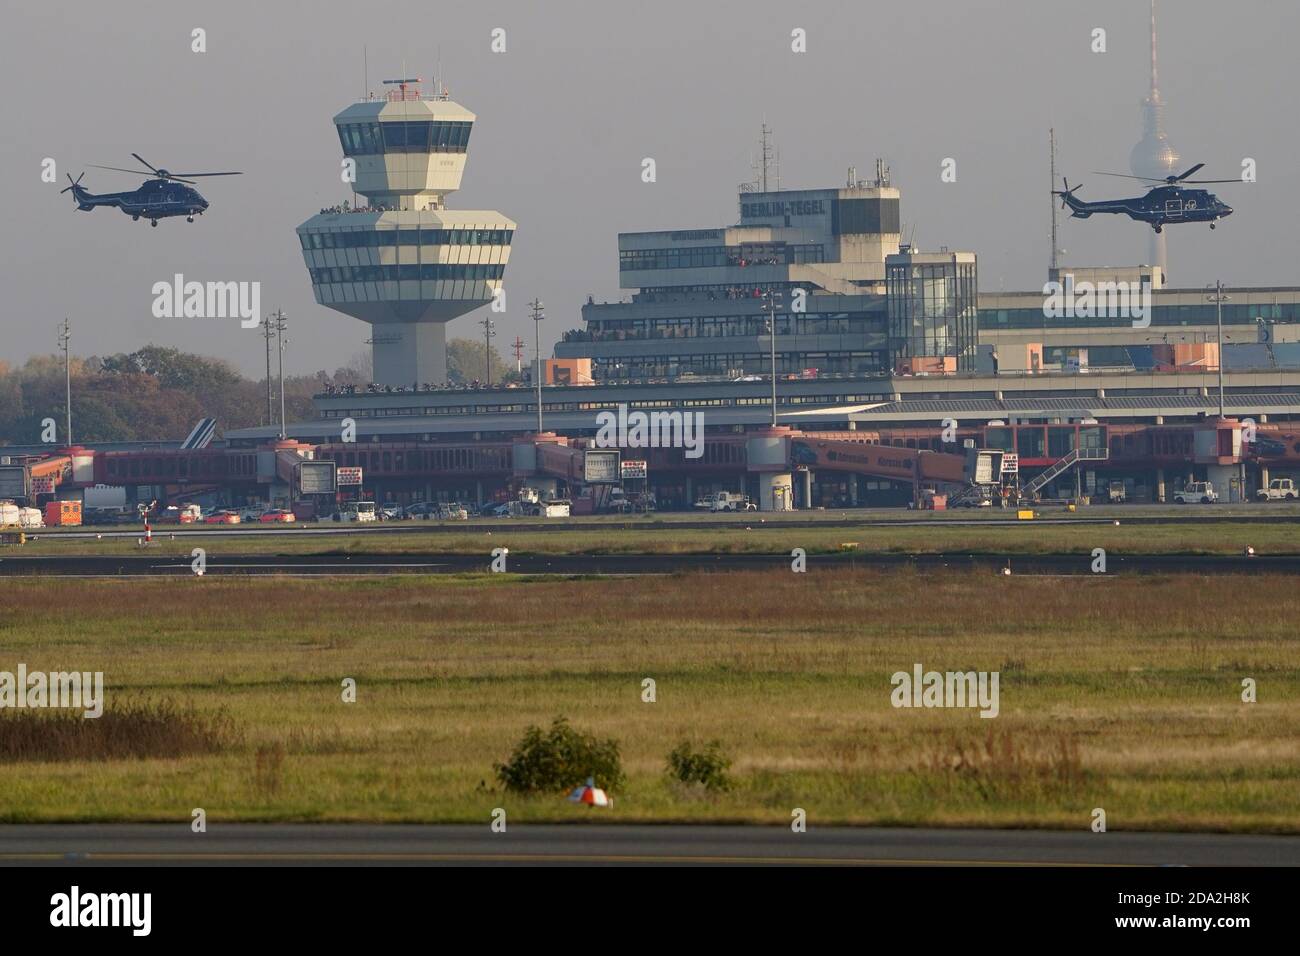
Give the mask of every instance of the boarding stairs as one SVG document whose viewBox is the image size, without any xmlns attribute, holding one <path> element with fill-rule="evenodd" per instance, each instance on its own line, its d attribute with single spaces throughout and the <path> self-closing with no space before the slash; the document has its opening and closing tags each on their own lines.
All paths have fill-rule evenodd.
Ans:
<svg viewBox="0 0 1300 956">
<path fill-rule="evenodd" d="M 1031 498 L 1051 481 L 1080 462 L 1105 461 L 1109 456 L 1109 448 L 1095 448 L 1093 449 L 1074 449 L 1027 483 L 1021 490 L 1022 497 Z"/>
</svg>

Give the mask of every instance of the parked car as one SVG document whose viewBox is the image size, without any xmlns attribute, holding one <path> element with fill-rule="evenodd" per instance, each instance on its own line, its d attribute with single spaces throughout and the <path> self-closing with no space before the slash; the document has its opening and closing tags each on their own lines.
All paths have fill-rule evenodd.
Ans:
<svg viewBox="0 0 1300 956">
<path fill-rule="evenodd" d="M 1197 503 L 1211 504 L 1218 501 L 1218 495 L 1211 482 L 1190 482 L 1180 491 L 1175 494 L 1174 500 L 1176 504 Z"/>
<path fill-rule="evenodd" d="M 502 517 L 507 516 L 510 512 L 510 508 L 509 503 L 486 503 L 479 510 L 480 517 Z"/>
<path fill-rule="evenodd" d="M 293 511 L 278 509 L 274 509 L 263 512 L 257 520 L 262 523 L 294 523 L 297 519 Z"/>
<path fill-rule="evenodd" d="M 240 515 L 237 511 L 231 510 L 222 510 L 213 513 L 203 519 L 203 523 L 208 524 L 219 524 L 232 525 L 241 523 Z"/>
<path fill-rule="evenodd" d="M 394 504 L 384 506 L 378 510 L 377 515 L 379 520 L 383 521 L 394 520 L 398 520 L 404 517 L 403 508 L 399 505 Z"/>
<path fill-rule="evenodd" d="M 262 506 L 249 506 L 238 509 L 241 520 L 241 522 L 255 522 L 261 520 L 263 515 L 269 511 Z"/>
<path fill-rule="evenodd" d="M 438 510 L 438 504 L 434 502 L 416 502 L 403 508 L 403 517 L 407 519 L 415 519 L 426 520 L 436 517 Z"/>
</svg>

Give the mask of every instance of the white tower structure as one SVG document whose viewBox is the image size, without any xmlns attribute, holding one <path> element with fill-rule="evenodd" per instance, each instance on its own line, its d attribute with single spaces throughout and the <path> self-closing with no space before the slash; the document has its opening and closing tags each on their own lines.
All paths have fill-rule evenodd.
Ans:
<svg viewBox="0 0 1300 956">
<path fill-rule="evenodd" d="M 367 200 L 320 211 L 297 229 L 317 302 L 371 324 L 375 382 L 405 386 L 445 383 L 447 377 L 445 325 L 448 321 L 491 302 L 502 282 L 516 223 L 496 211 L 447 211 L 444 198 L 459 188 L 475 115 L 449 99 L 444 89 L 422 96 L 418 78 L 383 81 L 392 88 L 384 96 L 355 103 L 334 117 L 345 159 L 355 163 L 355 191 Z"/>
<path fill-rule="evenodd" d="M 1164 129 L 1163 120 L 1164 104 L 1158 89 L 1156 28 L 1156 2 L 1151 0 L 1150 35 L 1150 89 L 1148 95 L 1142 102 L 1143 124 L 1143 136 L 1130 153 L 1130 167 L 1133 175 L 1153 179 L 1163 179 L 1179 172 L 1180 157 L 1169 141 Z M 1150 264 L 1157 265 L 1167 275 L 1167 248 L 1165 231 L 1156 234 L 1153 230 L 1150 237 Z"/>
</svg>

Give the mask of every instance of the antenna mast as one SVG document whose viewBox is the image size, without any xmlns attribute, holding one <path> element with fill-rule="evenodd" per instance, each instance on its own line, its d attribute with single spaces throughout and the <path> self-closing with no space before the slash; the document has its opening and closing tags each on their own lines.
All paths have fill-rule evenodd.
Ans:
<svg viewBox="0 0 1300 956">
<path fill-rule="evenodd" d="M 1050 165 L 1050 181 L 1049 198 L 1051 209 L 1051 250 L 1050 261 L 1053 274 L 1058 267 L 1058 239 L 1057 208 L 1056 199 L 1054 194 L 1056 174 L 1055 168 L 1056 150 L 1055 143 L 1054 128 L 1049 128 Z"/>
</svg>

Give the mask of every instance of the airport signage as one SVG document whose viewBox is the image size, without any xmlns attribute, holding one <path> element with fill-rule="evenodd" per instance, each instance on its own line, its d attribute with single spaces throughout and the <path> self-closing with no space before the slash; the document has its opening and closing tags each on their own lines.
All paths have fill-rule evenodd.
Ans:
<svg viewBox="0 0 1300 956">
<path fill-rule="evenodd" d="M 620 473 L 620 452 L 616 450 L 589 450 L 584 453 L 584 482 L 590 484 L 606 483 L 611 484 L 619 482 Z"/>
<path fill-rule="evenodd" d="M 772 201 L 748 203 L 741 203 L 742 219 L 771 218 L 788 216 L 797 217 L 819 215 L 824 215 L 826 211 L 824 201 L 820 200 L 801 200 L 799 201 Z"/>
<path fill-rule="evenodd" d="M 335 463 L 330 460 L 309 460 L 298 463 L 298 474 L 299 492 L 304 495 L 323 494 L 333 494 L 337 491 L 335 468 Z"/>
<path fill-rule="evenodd" d="M 362 467 L 350 466 L 345 467 L 338 467 L 336 471 L 338 486 L 360 486 L 363 482 L 363 471 Z"/>
<path fill-rule="evenodd" d="M 1001 470 L 1001 474 L 1018 474 L 1019 466 L 1017 453 L 1004 453 L 1002 457 Z"/>
<path fill-rule="evenodd" d="M 624 479 L 645 479 L 648 475 L 648 462 L 645 460 L 625 460 L 621 462 L 621 477 Z"/>
</svg>

